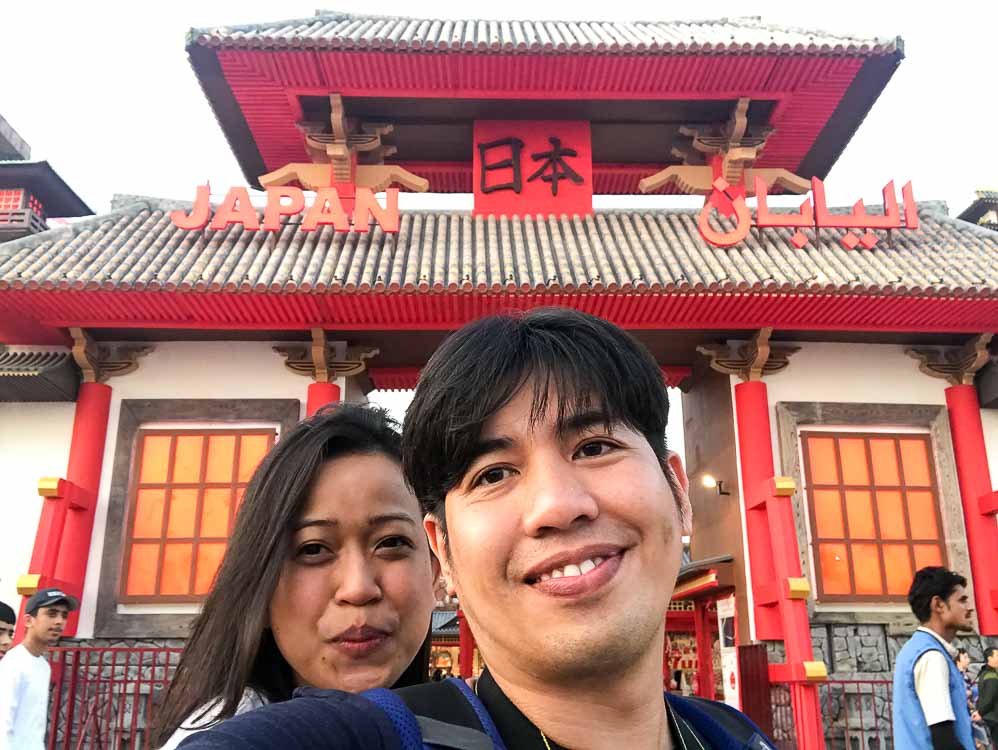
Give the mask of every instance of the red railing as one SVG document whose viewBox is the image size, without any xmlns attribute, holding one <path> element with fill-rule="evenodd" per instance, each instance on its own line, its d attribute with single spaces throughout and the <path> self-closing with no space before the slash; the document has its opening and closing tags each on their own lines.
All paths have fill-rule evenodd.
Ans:
<svg viewBox="0 0 998 750">
<path fill-rule="evenodd" d="M 829 748 L 847 748 L 851 750 L 890 750 L 893 746 L 892 719 L 892 681 L 888 679 L 875 680 L 828 680 L 820 685 L 819 691 L 825 739 Z M 780 750 L 798 750 L 788 685 L 774 683 L 771 687 L 771 700 L 773 715 L 773 739 Z"/>
<path fill-rule="evenodd" d="M 100 748 L 104 750 L 132 749 L 137 750 L 149 747 L 148 730 L 155 700 L 172 678 L 183 649 L 177 648 L 56 648 L 49 651 L 53 684 L 47 742 L 47 750 L 82 750 L 86 748 Z"/>
</svg>

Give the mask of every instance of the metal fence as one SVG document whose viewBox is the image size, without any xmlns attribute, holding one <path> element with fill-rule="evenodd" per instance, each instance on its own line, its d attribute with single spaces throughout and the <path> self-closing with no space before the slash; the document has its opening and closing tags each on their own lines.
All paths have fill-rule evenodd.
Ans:
<svg viewBox="0 0 998 750">
<path fill-rule="evenodd" d="M 137 750 L 149 747 L 148 730 L 156 696 L 168 685 L 174 674 L 182 649 L 178 648 L 54 648 L 48 653 L 52 669 L 52 701 L 47 741 L 48 750 L 78 750 L 97 748 L 104 750 L 132 749 Z"/>
<path fill-rule="evenodd" d="M 894 750 L 891 721 L 892 705 L 892 681 L 886 680 L 828 680 L 820 685 L 819 692 L 827 750 Z M 771 700 L 773 715 L 773 739 L 780 750 L 797 750 L 796 733 L 793 718 L 789 685 L 773 683 L 771 687 Z"/>
</svg>

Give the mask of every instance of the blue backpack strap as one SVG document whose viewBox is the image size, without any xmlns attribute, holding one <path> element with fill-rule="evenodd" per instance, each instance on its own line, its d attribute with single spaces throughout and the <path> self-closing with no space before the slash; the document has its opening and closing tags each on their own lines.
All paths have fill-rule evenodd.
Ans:
<svg viewBox="0 0 998 750">
<path fill-rule="evenodd" d="M 741 712 L 724 703 L 700 698 L 685 697 L 665 692 L 665 699 L 678 717 L 686 721 L 717 750 L 775 750 L 775 746 L 755 723 Z"/>
<path fill-rule="evenodd" d="M 457 688 L 472 707 L 483 729 L 493 743 L 495 750 L 506 750 L 505 746 L 496 726 L 483 703 L 462 678 L 451 677 L 447 681 Z"/>
<path fill-rule="evenodd" d="M 397 693 L 385 688 L 378 688 L 363 691 L 360 695 L 375 704 L 388 716 L 395 728 L 398 735 L 402 750 L 424 750 L 425 746 L 422 740 L 422 734 L 416 716 Z"/>
</svg>

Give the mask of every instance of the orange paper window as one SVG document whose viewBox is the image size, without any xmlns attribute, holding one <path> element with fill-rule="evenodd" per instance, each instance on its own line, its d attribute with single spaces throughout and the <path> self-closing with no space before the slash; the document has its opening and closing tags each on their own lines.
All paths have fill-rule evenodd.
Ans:
<svg viewBox="0 0 998 750">
<path fill-rule="evenodd" d="M 195 579 L 195 594 L 207 594 L 210 589 L 225 552 L 226 547 L 225 543 L 201 543 L 198 549 L 197 567 Z"/>
<path fill-rule="evenodd" d="M 900 443 L 900 447 L 905 484 L 910 487 L 914 486 L 923 487 L 931 485 L 929 465 L 925 441 L 914 439 L 902 439 Z"/>
<path fill-rule="evenodd" d="M 819 600 L 904 601 L 915 570 L 925 566 L 946 564 L 938 510 L 938 490 L 933 481 L 931 442 L 927 436 L 911 434 L 816 432 L 801 431 L 813 544 L 817 596 Z"/>
<path fill-rule="evenodd" d="M 855 585 L 856 593 L 863 595 L 878 595 L 883 593 L 883 587 L 881 575 L 880 556 L 878 546 L 873 544 L 851 544 L 852 564 L 855 575 Z"/>
<path fill-rule="evenodd" d="M 900 474 L 898 468 L 896 439 L 882 439 L 872 438 L 869 442 L 870 451 L 875 483 L 879 486 L 900 486 Z"/>
<path fill-rule="evenodd" d="M 142 431 L 137 442 L 136 476 L 130 498 L 128 534 L 120 597 L 126 602 L 199 601 L 209 591 L 224 554 L 235 515 L 249 479 L 275 441 L 275 431 L 266 429 L 240 430 L 156 430 Z"/>
<path fill-rule="evenodd" d="M 845 536 L 842 512 L 841 498 L 839 490 L 815 490 L 813 494 L 815 507 L 815 521 L 818 536 L 826 538 L 840 538 Z"/>
<path fill-rule="evenodd" d="M 821 565 L 821 578 L 824 592 L 834 594 L 849 594 L 852 589 L 849 570 L 848 557 L 845 544 L 819 544 L 819 550 Z"/>
<path fill-rule="evenodd" d="M 835 485 L 839 484 L 837 461 L 835 450 L 835 442 L 833 438 L 812 437 L 807 440 L 807 444 L 809 452 L 811 472 L 811 483 L 816 484 L 830 484 Z"/>
<path fill-rule="evenodd" d="M 869 477 L 865 443 L 864 439 L 840 439 L 839 444 L 839 450 L 842 472 L 842 482 L 847 485 L 869 485 Z"/>
</svg>

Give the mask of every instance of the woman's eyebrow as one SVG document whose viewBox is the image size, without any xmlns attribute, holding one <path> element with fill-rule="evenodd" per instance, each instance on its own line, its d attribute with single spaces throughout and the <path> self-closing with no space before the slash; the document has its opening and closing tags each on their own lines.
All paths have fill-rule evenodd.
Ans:
<svg viewBox="0 0 998 750">
<path fill-rule="evenodd" d="M 330 519 L 317 519 L 303 518 L 295 522 L 291 528 L 292 534 L 305 528 L 315 526 L 330 528 L 335 528 L 338 524 L 337 520 Z"/>
<path fill-rule="evenodd" d="M 419 524 L 409 514 L 403 513 L 387 513 L 374 516 L 368 519 L 368 526 L 373 527 L 397 521 L 403 522 L 418 528 Z"/>
</svg>

